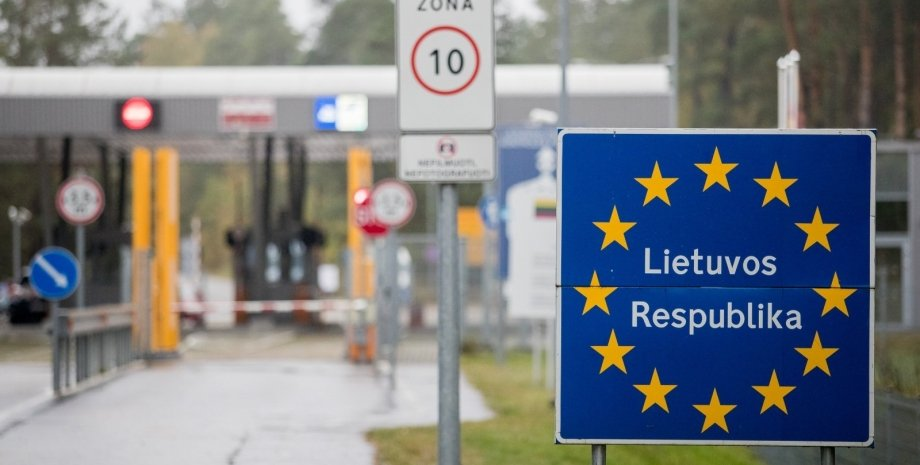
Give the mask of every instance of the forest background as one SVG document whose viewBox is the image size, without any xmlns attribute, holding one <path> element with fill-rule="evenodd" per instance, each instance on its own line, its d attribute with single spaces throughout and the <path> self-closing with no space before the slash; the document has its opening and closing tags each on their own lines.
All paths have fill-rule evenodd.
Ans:
<svg viewBox="0 0 920 465">
<path fill-rule="evenodd" d="M 696 0 L 679 2 L 679 126 L 684 127 L 768 128 L 776 125 L 776 60 L 794 48 L 801 54 L 802 127 L 875 127 L 883 138 L 912 139 L 920 138 L 920 8 L 909 7 L 907 0 Z M 294 29 L 279 0 L 187 0 L 179 8 L 155 1 L 141 28 L 131 34 L 117 2 L 98 0 L 0 0 L 0 66 L 274 66 L 394 64 L 395 34 L 394 3 L 390 0 L 303 0 L 323 18 L 306 31 Z M 668 0 L 569 0 L 570 57 L 572 63 L 668 63 Z M 247 217 L 238 215 L 240 180 L 246 179 L 246 164 L 220 166 L 182 166 L 182 222 L 185 234 L 191 216 L 200 216 L 205 230 L 205 268 L 217 272 L 229 272 L 229 252 L 223 244 L 224 231 Z M 496 63 L 556 63 L 558 59 L 559 0 L 535 0 L 541 15 L 516 16 L 508 0 L 496 0 Z M 344 165 L 336 162 L 311 165 L 305 219 L 324 226 L 331 240 L 325 259 L 336 262 L 344 238 Z M 27 167 L 7 167 L 0 188 L 0 202 L 37 208 L 38 196 Z M 41 245 L 38 221 L 31 222 L 23 234 L 26 257 Z M 477 186 L 465 190 L 460 202 L 473 205 L 481 192 Z M 419 216 L 408 227 L 408 231 L 424 231 L 427 221 Z M 375 178 L 392 175 L 393 166 L 376 166 Z M 10 228 L 0 228 L 0 244 L 9 244 Z M 9 251 L 0 246 L 0 263 L 8 263 Z"/>
</svg>

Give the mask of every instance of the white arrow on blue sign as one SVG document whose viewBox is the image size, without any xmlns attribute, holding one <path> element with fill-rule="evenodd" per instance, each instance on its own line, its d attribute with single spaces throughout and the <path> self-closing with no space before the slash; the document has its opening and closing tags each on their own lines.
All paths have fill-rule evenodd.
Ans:
<svg viewBox="0 0 920 465">
<path fill-rule="evenodd" d="M 49 300 L 63 300 L 73 294 L 80 282 L 80 273 L 77 259 L 68 250 L 58 247 L 47 247 L 40 250 L 33 258 L 30 265 L 30 282 L 33 289 L 42 297 Z"/>
</svg>

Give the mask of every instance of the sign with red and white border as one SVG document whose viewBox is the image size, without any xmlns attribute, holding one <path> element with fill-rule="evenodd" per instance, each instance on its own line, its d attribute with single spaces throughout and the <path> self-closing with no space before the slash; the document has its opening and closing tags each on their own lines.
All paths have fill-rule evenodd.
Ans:
<svg viewBox="0 0 920 465">
<path fill-rule="evenodd" d="M 398 118 L 400 131 L 488 131 L 494 129 L 494 25 L 492 0 L 397 0 L 398 88 Z"/>
<path fill-rule="evenodd" d="M 61 217 L 71 225 L 80 226 L 90 224 L 97 220 L 101 215 L 105 205 L 105 196 L 102 188 L 96 180 L 86 175 L 77 175 L 69 178 L 59 187 L 56 196 L 56 208 Z"/>
<path fill-rule="evenodd" d="M 391 228 L 398 228 L 409 222 L 415 213 L 416 201 L 412 188 L 404 182 L 394 179 L 386 179 L 378 182 L 375 186 L 371 195 L 371 205 L 375 216 L 377 220 Z"/>
</svg>

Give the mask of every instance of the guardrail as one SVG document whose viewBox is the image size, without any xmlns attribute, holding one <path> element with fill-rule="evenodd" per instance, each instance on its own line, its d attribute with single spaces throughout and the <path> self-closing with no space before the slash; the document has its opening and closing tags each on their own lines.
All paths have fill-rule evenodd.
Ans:
<svg viewBox="0 0 920 465">
<path fill-rule="evenodd" d="M 875 395 L 875 443 L 873 448 L 836 448 L 836 463 L 840 465 L 895 465 L 917 463 L 920 452 L 920 399 L 910 399 L 894 393 L 880 392 Z M 787 465 L 791 463 L 820 463 L 818 448 L 763 447 L 758 449 L 758 454 L 763 461 L 772 465 Z"/>
<path fill-rule="evenodd" d="M 135 354 L 132 344 L 132 328 L 133 316 L 132 307 L 128 304 L 78 309 L 57 309 L 55 319 L 55 325 L 53 329 L 52 380 L 55 395 L 63 396 L 103 380 L 124 366 L 135 360 Z"/>
</svg>

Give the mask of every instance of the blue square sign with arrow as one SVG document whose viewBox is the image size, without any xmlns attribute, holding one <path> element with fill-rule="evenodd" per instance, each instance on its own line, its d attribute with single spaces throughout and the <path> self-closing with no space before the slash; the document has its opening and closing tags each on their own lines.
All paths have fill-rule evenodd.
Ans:
<svg viewBox="0 0 920 465">
<path fill-rule="evenodd" d="M 556 438 L 559 443 L 732 444 L 742 445 L 867 446 L 873 442 L 873 366 L 875 183 L 875 134 L 866 130 L 739 130 L 633 131 L 576 129 L 559 132 L 557 294 L 559 351 Z"/>
</svg>

